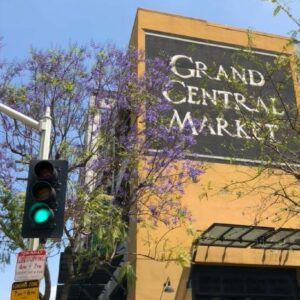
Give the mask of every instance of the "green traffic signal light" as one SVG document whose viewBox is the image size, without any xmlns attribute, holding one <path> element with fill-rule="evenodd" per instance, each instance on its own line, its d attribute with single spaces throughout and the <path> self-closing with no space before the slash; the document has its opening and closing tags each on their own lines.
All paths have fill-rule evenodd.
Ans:
<svg viewBox="0 0 300 300">
<path fill-rule="evenodd" d="M 39 224 L 48 221 L 48 220 L 50 216 L 51 215 L 49 210 L 45 208 L 41 208 L 39 209 L 33 214 L 33 218 L 34 222 Z"/>
<path fill-rule="evenodd" d="M 48 222 L 53 221 L 54 214 L 52 210 L 50 209 L 48 205 L 41 203 L 36 203 L 31 207 L 30 212 L 30 216 L 32 220 L 34 223 L 39 225 L 44 224 Z"/>
</svg>

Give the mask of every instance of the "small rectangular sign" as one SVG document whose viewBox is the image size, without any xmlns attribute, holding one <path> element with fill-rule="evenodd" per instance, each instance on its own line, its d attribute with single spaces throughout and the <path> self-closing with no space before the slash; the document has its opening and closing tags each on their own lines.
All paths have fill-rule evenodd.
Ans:
<svg viewBox="0 0 300 300">
<path fill-rule="evenodd" d="M 18 253 L 15 273 L 15 281 L 36 280 L 40 280 L 44 277 L 44 273 L 46 256 L 46 251 L 44 249 L 40 250 L 24 251 Z"/>
<path fill-rule="evenodd" d="M 34 280 L 32 281 L 14 282 L 12 285 L 11 296 L 11 300 L 38 300 L 39 294 L 39 282 L 38 280 Z"/>
</svg>

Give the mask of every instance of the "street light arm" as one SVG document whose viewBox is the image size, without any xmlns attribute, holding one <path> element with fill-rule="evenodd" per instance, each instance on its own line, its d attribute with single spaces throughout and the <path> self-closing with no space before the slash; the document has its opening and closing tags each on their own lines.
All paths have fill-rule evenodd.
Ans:
<svg viewBox="0 0 300 300">
<path fill-rule="evenodd" d="M 39 131 L 40 131 L 40 122 L 37 121 L 15 110 L 1 103 L 0 104 L 0 112 L 1 112 L 29 126 Z"/>
</svg>

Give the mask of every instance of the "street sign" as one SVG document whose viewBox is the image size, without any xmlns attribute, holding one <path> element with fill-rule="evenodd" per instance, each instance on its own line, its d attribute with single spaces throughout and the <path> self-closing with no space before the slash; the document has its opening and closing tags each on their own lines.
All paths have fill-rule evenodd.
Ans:
<svg viewBox="0 0 300 300">
<path fill-rule="evenodd" d="M 46 257 L 46 252 L 43 248 L 42 250 L 38 250 L 24 251 L 18 253 L 15 273 L 15 281 L 41 280 L 44 276 L 45 263 Z"/>
<path fill-rule="evenodd" d="M 14 282 L 12 285 L 11 296 L 11 300 L 38 300 L 39 294 L 39 282 L 38 280 L 34 280 L 32 281 Z"/>
</svg>

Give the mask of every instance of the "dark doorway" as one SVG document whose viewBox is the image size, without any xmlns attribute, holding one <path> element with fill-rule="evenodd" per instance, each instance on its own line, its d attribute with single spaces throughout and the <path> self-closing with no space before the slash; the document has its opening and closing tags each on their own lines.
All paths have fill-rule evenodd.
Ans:
<svg viewBox="0 0 300 300">
<path fill-rule="evenodd" d="M 215 266 L 194 265 L 192 268 L 191 279 L 193 300 L 299 300 L 298 288 L 296 278 L 296 269 L 280 268 L 239 267 Z"/>
</svg>

